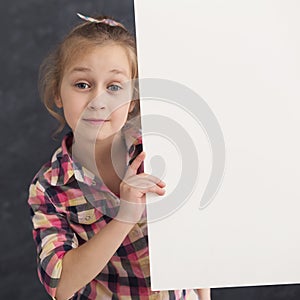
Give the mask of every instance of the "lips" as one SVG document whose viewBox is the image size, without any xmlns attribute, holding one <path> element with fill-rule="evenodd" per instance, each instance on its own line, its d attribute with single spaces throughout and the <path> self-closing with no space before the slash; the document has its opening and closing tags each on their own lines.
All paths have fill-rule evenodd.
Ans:
<svg viewBox="0 0 300 300">
<path fill-rule="evenodd" d="M 110 121 L 108 120 L 101 119 L 89 118 L 86 118 L 82 119 L 82 120 L 90 124 L 95 125 L 100 125 L 104 123 Z"/>
</svg>

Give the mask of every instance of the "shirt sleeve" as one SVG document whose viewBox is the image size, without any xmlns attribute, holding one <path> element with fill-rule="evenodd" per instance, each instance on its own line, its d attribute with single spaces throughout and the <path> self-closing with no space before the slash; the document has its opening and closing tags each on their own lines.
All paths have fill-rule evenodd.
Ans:
<svg viewBox="0 0 300 300">
<path fill-rule="evenodd" d="M 37 250 L 37 255 L 38 275 L 47 292 L 52 298 L 55 297 L 57 287 L 62 269 L 62 259 L 66 252 L 74 248 L 78 247 L 78 241 L 76 236 L 70 227 L 68 221 L 63 213 L 59 213 L 49 197 L 40 185 L 38 188 L 37 184 L 32 184 L 30 187 L 28 203 L 30 204 L 33 227 L 33 236 Z"/>
</svg>

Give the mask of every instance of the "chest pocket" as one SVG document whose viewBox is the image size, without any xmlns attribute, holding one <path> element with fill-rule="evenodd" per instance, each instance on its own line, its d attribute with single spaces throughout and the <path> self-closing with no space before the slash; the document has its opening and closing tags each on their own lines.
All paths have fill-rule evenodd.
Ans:
<svg viewBox="0 0 300 300">
<path fill-rule="evenodd" d="M 69 217 L 69 220 L 73 223 L 88 225 L 90 225 L 99 221 L 103 216 L 101 212 L 93 207 L 92 207 L 88 205 L 83 205 L 85 206 L 70 207 L 70 209 L 68 213 Z"/>
</svg>

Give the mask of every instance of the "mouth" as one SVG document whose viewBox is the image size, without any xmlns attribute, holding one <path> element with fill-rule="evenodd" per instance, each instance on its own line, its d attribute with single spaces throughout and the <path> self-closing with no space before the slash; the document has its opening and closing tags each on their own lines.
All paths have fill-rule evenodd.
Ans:
<svg viewBox="0 0 300 300">
<path fill-rule="evenodd" d="M 89 118 L 86 118 L 82 119 L 82 120 L 90 124 L 95 125 L 100 125 L 104 123 L 109 121 L 110 120 L 99 119 Z"/>
</svg>

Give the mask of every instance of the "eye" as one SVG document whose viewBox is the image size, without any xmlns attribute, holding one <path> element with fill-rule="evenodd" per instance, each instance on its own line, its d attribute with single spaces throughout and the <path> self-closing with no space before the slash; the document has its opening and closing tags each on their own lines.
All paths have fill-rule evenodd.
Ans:
<svg viewBox="0 0 300 300">
<path fill-rule="evenodd" d="M 90 85 L 88 83 L 82 82 L 78 82 L 80 83 L 76 83 L 75 86 L 76 87 L 78 87 L 80 89 L 86 89 L 90 88 Z"/>
<path fill-rule="evenodd" d="M 122 89 L 122 87 L 118 85 L 114 84 L 108 86 L 108 90 L 113 91 L 111 92 L 116 92 Z"/>
</svg>

